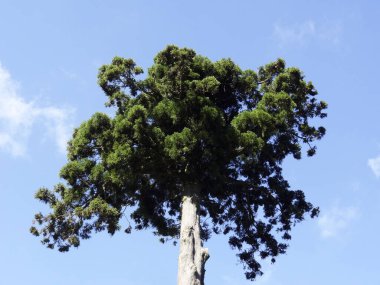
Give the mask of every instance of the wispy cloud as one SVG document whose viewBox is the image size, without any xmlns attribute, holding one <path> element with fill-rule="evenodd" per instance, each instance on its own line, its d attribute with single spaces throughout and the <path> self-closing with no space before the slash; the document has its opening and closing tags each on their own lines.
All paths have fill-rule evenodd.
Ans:
<svg viewBox="0 0 380 285">
<path fill-rule="evenodd" d="M 320 229 L 322 238 L 338 237 L 348 229 L 353 221 L 357 219 L 359 215 L 358 209 L 354 207 L 337 207 L 335 206 L 329 210 L 325 211 L 319 219 L 318 221 L 318 225 Z"/>
<path fill-rule="evenodd" d="M 273 266 L 275 265 L 271 263 L 267 260 L 263 261 L 262 262 L 263 267 L 261 270 L 265 273 L 261 276 L 259 276 L 255 279 L 254 284 L 261 285 L 282 285 L 282 283 L 277 281 L 275 277 L 274 276 L 274 271 Z M 251 284 L 251 282 L 246 280 L 242 282 L 242 276 L 240 275 L 230 275 L 226 274 L 221 276 L 221 278 L 222 284 L 226 285 Z"/>
<path fill-rule="evenodd" d="M 20 156 L 26 154 L 28 139 L 35 128 L 41 125 L 47 130 L 49 137 L 53 138 L 59 150 L 64 152 L 66 148 L 66 144 L 71 130 L 70 119 L 72 111 L 66 108 L 61 108 L 53 106 L 43 106 L 35 101 L 28 101 L 19 94 L 19 88 L 18 83 L 13 80 L 9 72 L 0 64 L 0 151 L 8 152 L 15 156 Z"/>
<path fill-rule="evenodd" d="M 374 158 L 369 159 L 368 161 L 368 165 L 371 169 L 375 175 L 376 177 L 380 177 L 380 155 Z"/>
<path fill-rule="evenodd" d="M 242 280 L 242 276 L 237 276 L 223 275 L 222 277 L 221 275 L 222 283 L 222 284 L 227 285 L 249 284 L 249 281 L 240 281 Z M 272 277 L 272 271 L 270 270 L 266 271 L 265 271 L 263 276 L 257 277 L 256 281 L 255 279 L 255 284 L 260 285 L 266 285 L 268 284 L 279 285 L 281 284 L 275 283 L 274 283 L 271 277 Z"/>
<path fill-rule="evenodd" d="M 273 271 L 274 270 L 269 270 L 271 269 L 265 271 L 263 276 L 259 277 L 255 283 L 255 284 L 260 285 L 266 285 L 274 282 L 271 282 L 273 278 L 272 279 Z"/>
<path fill-rule="evenodd" d="M 334 23 L 325 22 L 320 24 L 314 21 L 310 20 L 300 23 L 295 23 L 291 24 L 279 23 L 274 24 L 273 32 L 273 36 L 276 41 L 281 47 L 288 46 L 303 46 L 310 43 L 317 41 L 325 44 L 332 45 L 336 45 L 340 44 L 343 27 L 341 23 L 334 22 Z"/>
<path fill-rule="evenodd" d="M 65 77 L 69 79 L 77 79 L 79 78 L 78 74 L 74 72 L 69 70 L 62 67 L 62 68 L 59 69 L 60 71 L 64 76 Z"/>
</svg>

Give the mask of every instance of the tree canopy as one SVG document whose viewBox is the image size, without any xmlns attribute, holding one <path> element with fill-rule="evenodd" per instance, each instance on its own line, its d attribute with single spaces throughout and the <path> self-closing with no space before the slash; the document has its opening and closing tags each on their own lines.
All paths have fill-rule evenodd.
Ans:
<svg viewBox="0 0 380 285">
<path fill-rule="evenodd" d="M 312 125 L 316 118 L 324 118 L 327 104 L 316 99 L 317 92 L 312 83 L 305 81 L 303 73 L 297 68 L 287 67 L 281 58 L 260 68 L 256 71 L 243 70 L 229 58 L 214 62 L 190 49 L 168 46 L 156 56 L 146 76 L 142 76 L 143 70 L 131 59 L 115 57 L 109 65 L 102 66 L 99 71 L 98 82 L 108 99 L 106 105 L 115 109 L 115 115 L 111 117 L 103 113 L 96 113 L 76 129 L 68 146 L 68 161 L 59 174 L 66 181 L 57 185 L 51 190 L 42 187 L 35 196 L 51 208 L 51 213 L 35 215 L 35 223 L 30 232 L 42 236 L 42 241 L 47 247 L 67 251 L 72 247 L 79 247 L 81 239 L 88 239 L 93 233 L 105 230 L 112 234 L 119 230 L 129 233 L 134 229 L 139 230 L 150 228 L 163 241 L 169 238 L 178 238 L 181 218 L 181 200 L 187 184 L 198 184 L 201 190 L 197 194 L 201 219 L 202 240 L 206 240 L 214 233 L 228 235 L 230 247 L 237 249 L 237 255 L 244 264 L 247 278 L 252 280 L 261 272 L 260 259 L 270 258 L 274 262 L 276 257 L 286 251 L 292 226 L 309 214 L 314 217 L 319 210 L 306 200 L 303 190 L 292 190 L 282 173 L 282 163 L 288 155 L 300 160 L 304 146 L 308 156 L 314 155 L 316 149 L 313 142 L 323 137 L 326 129 Z M 130 216 L 131 223 L 125 221 L 126 212 Z"/>
</svg>

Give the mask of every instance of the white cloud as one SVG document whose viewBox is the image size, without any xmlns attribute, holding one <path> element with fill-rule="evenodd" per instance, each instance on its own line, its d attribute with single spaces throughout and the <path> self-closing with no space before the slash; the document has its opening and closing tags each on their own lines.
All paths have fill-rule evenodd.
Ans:
<svg viewBox="0 0 380 285">
<path fill-rule="evenodd" d="M 380 177 L 380 156 L 377 156 L 379 157 L 373 158 L 368 160 L 368 165 L 371 169 L 375 175 L 376 177 Z"/>
<path fill-rule="evenodd" d="M 323 213 L 321 217 L 318 220 L 318 225 L 320 229 L 322 238 L 326 238 L 337 237 L 348 229 L 351 223 L 358 218 L 359 214 L 358 209 L 354 207 L 333 207 L 333 208 Z"/>
<path fill-rule="evenodd" d="M 280 46 L 288 46 L 290 45 L 303 46 L 313 41 L 317 41 L 325 44 L 332 45 L 339 45 L 342 31 L 342 25 L 339 23 L 332 23 L 326 22 L 318 25 L 315 21 L 310 20 L 305 22 L 292 24 L 276 23 L 273 30 L 273 36 Z"/>
<path fill-rule="evenodd" d="M 271 282 L 273 271 L 271 270 L 268 270 L 264 271 L 264 272 L 263 276 L 258 277 L 258 278 L 255 283 L 257 285 L 264 285 L 269 284 L 270 280 Z"/>
<path fill-rule="evenodd" d="M 252 283 L 249 281 L 240 281 L 242 280 L 242 276 L 238 276 L 223 275 L 221 278 L 224 285 L 232 285 L 245 284 Z M 255 281 L 255 284 L 260 285 L 268 285 L 266 284 L 280 285 L 279 283 L 275 283 L 272 279 L 272 272 L 271 270 L 267 270 L 266 272 L 265 270 L 263 276 L 259 276 Z"/>
<path fill-rule="evenodd" d="M 53 138 L 58 148 L 61 152 L 65 151 L 67 141 L 71 132 L 70 117 L 72 111 L 66 108 L 60 108 L 52 106 L 42 106 L 35 101 L 28 101 L 19 95 L 19 86 L 11 77 L 10 73 L 0 64 L 0 151 L 5 151 L 10 153 L 15 156 L 20 156 L 26 154 L 28 139 L 33 130 L 41 124 L 47 131 L 49 137 Z"/>
<path fill-rule="evenodd" d="M 274 267 L 275 265 L 271 263 L 268 259 L 264 260 L 261 260 L 261 264 L 262 266 L 261 270 L 264 274 L 261 276 L 257 276 L 257 277 L 254 282 L 254 284 L 261 285 L 282 285 L 282 283 L 277 280 L 274 273 L 275 271 Z M 242 281 L 242 275 L 228 275 L 226 274 L 221 276 L 221 280 L 222 280 L 221 284 L 228 285 L 237 285 L 250 284 L 253 282 L 246 280 Z M 257 258 L 259 258 L 258 255 Z"/>
<path fill-rule="evenodd" d="M 60 71 L 66 78 L 71 79 L 77 79 L 79 78 L 78 74 L 72 71 L 68 70 L 64 68 L 61 68 L 59 69 Z"/>
</svg>

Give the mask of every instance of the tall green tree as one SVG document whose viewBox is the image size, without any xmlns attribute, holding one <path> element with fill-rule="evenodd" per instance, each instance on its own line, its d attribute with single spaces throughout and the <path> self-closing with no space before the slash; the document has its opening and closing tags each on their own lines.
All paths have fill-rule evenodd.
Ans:
<svg viewBox="0 0 380 285">
<path fill-rule="evenodd" d="M 49 214 L 36 213 L 31 233 L 42 237 L 42 243 L 63 252 L 80 245 L 81 240 L 90 238 L 93 233 L 105 230 L 112 234 L 119 230 L 129 233 L 133 230 L 152 229 L 161 240 L 180 238 L 178 285 L 204 284 L 204 267 L 209 252 L 201 245 L 214 233 L 228 235 L 230 247 L 237 249 L 237 255 L 244 265 L 246 278 L 252 280 L 261 273 L 259 260 L 269 258 L 275 263 L 275 258 L 286 251 L 292 226 L 309 214 L 314 218 L 319 210 L 306 200 L 302 190 L 292 190 L 282 174 L 282 162 L 289 154 L 299 160 L 303 152 L 312 157 L 315 153 L 313 142 L 323 137 L 326 129 L 311 125 L 311 119 L 325 117 L 326 103 L 316 100 L 317 92 L 311 82 L 306 82 L 301 71 L 294 67 L 287 68 L 281 59 L 261 67 L 257 71 L 243 70 L 229 58 L 213 62 L 190 49 L 168 46 L 156 56 L 147 76 L 141 76 L 143 70 L 131 59 L 115 57 L 111 64 L 100 67 L 98 82 L 108 99 L 106 105 L 115 109 L 115 115 L 110 117 L 103 113 L 96 113 L 76 129 L 68 146 L 68 162 L 62 169 L 59 176 L 67 182 L 55 186 L 53 190 L 40 188 L 35 197 L 52 208 Z M 124 214 L 129 212 L 132 224 L 124 222 Z"/>
</svg>

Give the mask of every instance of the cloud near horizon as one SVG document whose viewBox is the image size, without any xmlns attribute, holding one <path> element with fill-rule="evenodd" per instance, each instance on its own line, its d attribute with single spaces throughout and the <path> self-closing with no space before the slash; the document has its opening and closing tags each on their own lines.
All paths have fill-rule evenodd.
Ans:
<svg viewBox="0 0 380 285">
<path fill-rule="evenodd" d="M 28 140 L 35 129 L 41 125 L 47 132 L 48 136 L 54 140 L 60 152 L 65 152 L 68 139 L 72 128 L 70 120 L 73 111 L 69 109 L 52 106 L 42 106 L 36 101 L 28 101 L 19 94 L 19 88 L 18 83 L 13 80 L 9 72 L 0 63 L 0 151 L 7 152 L 14 156 L 21 156 L 26 154 L 27 150 Z"/>
</svg>

